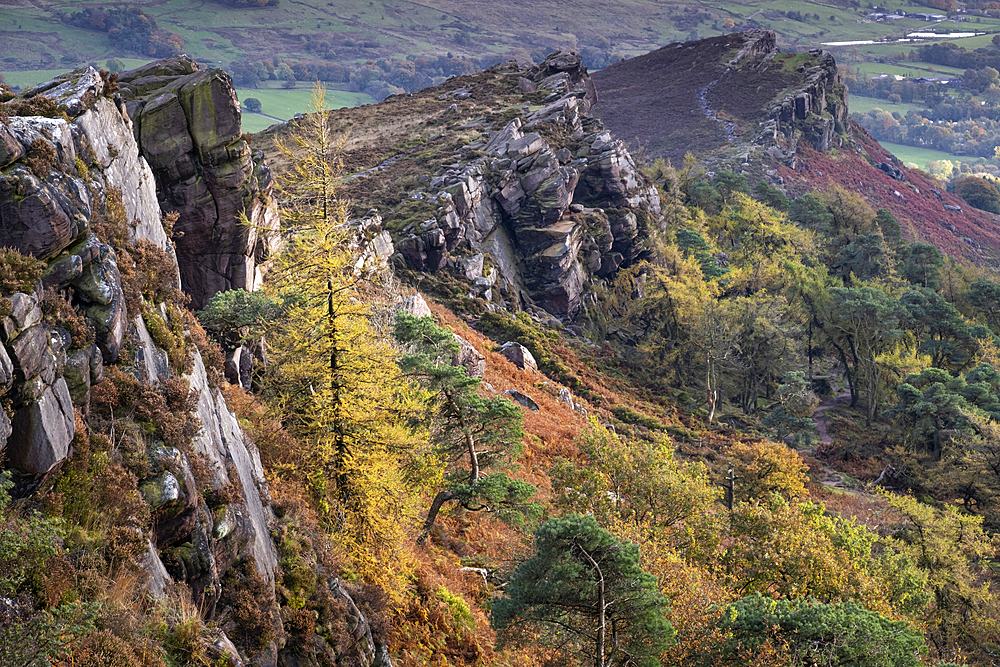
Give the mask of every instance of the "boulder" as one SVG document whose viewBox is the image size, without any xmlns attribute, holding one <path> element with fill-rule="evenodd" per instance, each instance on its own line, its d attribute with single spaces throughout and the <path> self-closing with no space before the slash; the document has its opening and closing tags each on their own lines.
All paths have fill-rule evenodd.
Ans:
<svg viewBox="0 0 1000 667">
<path fill-rule="evenodd" d="M 152 596 L 158 598 L 165 597 L 168 584 L 171 583 L 171 578 L 151 541 L 147 539 L 147 547 L 144 553 L 139 556 L 139 566 L 150 576 L 147 585 L 147 589 Z"/>
<path fill-rule="evenodd" d="M 247 391 L 251 391 L 251 386 L 253 374 L 254 351 L 248 345 L 242 345 L 227 352 L 224 367 L 224 373 L 227 379 L 230 383 L 241 387 Z"/>
<path fill-rule="evenodd" d="M 116 255 L 110 247 L 93 239 L 82 252 L 86 252 L 93 259 L 83 267 L 80 276 L 71 283 L 79 296 L 82 308 L 95 327 L 96 341 L 106 363 L 112 363 L 117 359 L 127 330 L 128 316 Z"/>
<path fill-rule="evenodd" d="M 3 339 L 9 341 L 14 338 L 22 331 L 39 323 L 42 317 L 42 312 L 35 296 L 22 293 L 16 293 L 10 297 L 12 308 L 11 313 L 3 320 Z"/>
<path fill-rule="evenodd" d="M 530 397 L 516 390 L 510 389 L 502 392 L 502 395 L 507 397 L 523 407 L 536 412 L 540 410 L 536 402 Z"/>
<path fill-rule="evenodd" d="M 82 275 L 83 267 L 82 259 L 79 255 L 73 254 L 69 254 L 61 257 L 48 266 L 42 278 L 43 287 L 51 289 L 55 289 L 68 284 Z"/>
<path fill-rule="evenodd" d="M 887 162 L 883 162 L 878 165 L 878 168 L 895 180 L 900 181 L 905 181 L 906 179 L 904 173 L 897 167 Z"/>
<path fill-rule="evenodd" d="M 37 401 L 33 401 L 15 412 L 12 422 L 12 433 L 8 440 L 7 455 L 11 467 L 32 474 L 44 474 L 67 457 L 72 439 L 75 433 L 75 418 L 72 402 L 65 380 L 60 377 L 53 386 L 48 387 Z"/>
<path fill-rule="evenodd" d="M 562 72 L 578 72 L 582 64 L 582 56 L 571 50 L 561 50 L 549 54 L 538 67 L 538 71 L 534 77 L 534 81 L 539 81 L 554 74 Z"/>
<path fill-rule="evenodd" d="M 177 503 L 182 498 L 182 494 L 179 482 L 174 474 L 168 471 L 164 472 L 140 484 L 139 489 L 143 498 L 153 511 L 159 511 Z"/>
<path fill-rule="evenodd" d="M 51 375 L 54 371 L 50 349 L 50 331 L 48 325 L 42 324 L 37 324 L 21 332 L 13 341 L 8 344 L 8 350 L 19 380 L 29 380 L 43 374 L 47 375 L 46 384 L 52 383 L 55 379 Z"/>
<path fill-rule="evenodd" d="M 52 174 L 43 181 L 25 167 L 19 164 L 0 176 L 0 236 L 7 246 L 44 260 L 53 258 L 89 229 L 89 221 L 91 213 L 89 197 L 83 182 L 70 176 Z"/>
<path fill-rule="evenodd" d="M 432 312 L 426 302 L 420 294 L 416 294 L 409 297 L 397 306 L 397 310 L 407 313 L 415 317 L 428 317 L 432 316 Z"/>
<path fill-rule="evenodd" d="M 5 393 L 12 385 L 14 378 L 14 368 L 13 363 L 9 357 L 4 347 L 0 344 L 0 394 Z"/>
<path fill-rule="evenodd" d="M 91 361 L 92 347 L 76 351 L 68 356 L 64 370 L 64 377 L 74 406 L 83 408 L 88 405 L 91 385 Z"/>
<path fill-rule="evenodd" d="M 17 139 L 6 125 L 0 123 L 0 168 L 5 167 L 24 156 L 26 151 L 25 148 Z"/>
<path fill-rule="evenodd" d="M 468 377 L 481 377 L 484 375 L 486 364 L 484 356 L 478 352 L 471 343 L 456 334 L 453 334 L 455 341 L 459 344 L 459 349 L 456 355 L 452 358 L 451 363 L 454 366 L 462 366 L 466 368 Z"/>
<path fill-rule="evenodd" d="M 566 405 L 573 410 L 574 404 L 571 393 L 568 388 L 563 387 L 565 388 L 561 388 L 558 396 L 558 400 Z"/>
<path fill-rule="evenodd" d="M 516 342 L 505 342 L 500 349 L 500 354 L 521 369 L 527 369 L 537 371 L 537 364 L 531 353 L 527 348 Z"/>
<path fill-rule="evenodd" d="M 100 349 L 95 344 L 89 347 L 78 350 L 66 357 L 66 362 L 63 369 L 63 376 L 66 380 L 66 385 L 69 389 L 69 394 L 75 406 L 86 410 L 90 402 L 90 388 L 104 381 L 104 360 Z"/>
</svg>

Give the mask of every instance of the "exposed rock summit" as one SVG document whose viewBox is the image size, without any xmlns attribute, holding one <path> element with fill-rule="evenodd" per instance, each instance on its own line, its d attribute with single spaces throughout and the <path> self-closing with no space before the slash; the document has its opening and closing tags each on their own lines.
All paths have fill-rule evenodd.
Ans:
<svg viewBox="0 0 1000 667">
<path fill-rule="evenodd" d="M 818 50 L 803 54 L 781 53 L 772 30 L 754 30 L 691 42 L 670 44 L 648 54 L 607 67 L 593 77 L 601 97 L 600 108 L 603 121 L 617 135 L 631 141 L 641 137 L 649 156 L 670 158 L 677 165 L 689 151 L 702 158 L 731 147 L 745 161 L 749 151 L 766 151 L 785 160 L 792 160 L 801 141 L 822 152 L 838 143 L 838 137 L 851 132 L 847 106 L 847 94 L 833 57 Z"/>
<path fill-rule="evenodd" d="M 427 178 L 429 190 L 410 193 L 411 199 L 425 203 L 426 220 L 397 229 L 399 255 L 410 268 L 434 273 L 452 265 L 472 282 L 472 295 L 517 309 L 539 306 L 556 317 L 571 319 L 580 311 L 588 281 L 594 276 L 607 276 L 642 255 L 644 231 L 660 219 L 659 197 L 654 186 L 645 180 L 624 144 L 607 133 L 592 113 L 598 95 L 577 53 L 556 52 L 534 69 L 496 68 L 490 72 L 538 106 L 520 106 L 513 118 L 496 125 L 484 119 L 480 138 L 468 144 L 459 160 Z M 489 80 L 484 76 L 461 90 L 465 97 L 474 96 Z M 458 89 L 441 94 L 442 99 L 454 99 Z M 389 212 L 382 212 L 390 228 L 394 222 Z"/>
<path fill-rule="evenodd" d="M 153 170 L 159 199 L 164 211 L 178 211 L 179 217 L 174 226 L 182 284 L 196 309 L 204 306 L 215 292 L 240 288 L 252 291 L 260 282 L 277 228 L 277 209 L 270 195 L 274 183 L 261 155 L 254 156 L 241 133 L 241 111 L 229 76 L 220 69 L 204 70 L 184 55 L 121 73 L 118 80 L 128 113 L 134 120 L 134 133 L 142 154 Z M 246 215 L 247 223 L 241 223 L 240 215 Z"/>
</svg>

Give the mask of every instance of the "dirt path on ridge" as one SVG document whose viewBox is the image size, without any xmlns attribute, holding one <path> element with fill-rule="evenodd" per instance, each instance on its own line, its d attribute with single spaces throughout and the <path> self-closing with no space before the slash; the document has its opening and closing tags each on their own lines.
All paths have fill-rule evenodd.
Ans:
<svg viewBox="0 0 1000 667">
<path fill-rule="evenodd" d="M 815 410 L 812 419 L 814 420 L 821 444 L 830 444 L 833 440 L 828 431 L 830 419 L 826 413 L 831 408 L 837 405 L 848 405 L 850 394 L 846 392 L 826 397 Z M 821 484 L 852 493 L 845 485 L 845 475 L 826 466 L 820 462 L 820 466 L 824 477 L 820 480 Z M 816 445 L 812 445 L 806 448 L 797 451 L 802 454 L 814 457 Z"/>
</svg>

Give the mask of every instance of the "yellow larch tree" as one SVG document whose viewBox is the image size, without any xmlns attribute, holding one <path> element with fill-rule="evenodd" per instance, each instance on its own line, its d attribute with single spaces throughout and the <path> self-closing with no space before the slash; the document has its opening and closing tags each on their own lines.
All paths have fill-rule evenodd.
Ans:
<svg viewBox="0 0 1000 667">
<path fill-rule="evenodd" d="M 347 203 L 336 196 L 341 169 L 337 152 L 338 142 L 330 131 L 321 88 L 314 91 L 313 110 L 293 140 L 294 150 L 279 143 L 279 150 L 294 163 L 278 182 L 286 237 L 282 253 L 276 257 L 264 289 L 282 313 L 268 330 L 269 357 L 263 387 L 270 406 L 296 441 L 284 455 L 280 472 L 306 484 L 331 534 L 345 552 L 359 576 L 398 594 L 406 568 L 403 545 L 412 531 L 417 512 L 418 487 L 427 481 L 424 473 L 435 468 L 423 455 L 428 437 L 421 426 L 426 395 L 400 373 L 390 331 L 379 331 L 374 313 L 389 306 L 377 285 L 378 271 L 358 270 Z"/>
</svg>

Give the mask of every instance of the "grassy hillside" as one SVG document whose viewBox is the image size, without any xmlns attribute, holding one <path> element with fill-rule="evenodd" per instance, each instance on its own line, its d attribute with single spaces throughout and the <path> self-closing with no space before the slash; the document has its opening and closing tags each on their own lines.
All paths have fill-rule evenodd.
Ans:
<svg viewBox="0 0 1000 667">
<path fill-rule="evenodd" d="M 889 142 L 880 142 L 883 147 L 901 160 L 905 164 L 914 164 L 919 168 L 929 172 L 928 163 L 933 161 L 948 160 L 954 163 L 962 162 L 962 159 L 947 153 L 931 149 L 918 148 Z"/>
<path fill-rule="evenodd" d="M 922 294 L 905 276 L 909 251 L 903 243 L 879 269 L 880 288 L 866 287 L 839 266 L 856 234 L 819 221 L 817 232 L 787 224 L 787 218 L 731 192 L 733 208 L 722 207 L 722 187 L 750 189 L 732 172 L 710 180 L 694 166 L 678 171 L 664 167 L 656 176 L 672 218 L 662 237 L 668 249 L 661 273 L 651 266 L 603 285 L 595 300 L 588 342 L 535 323 L 525 314 L 516 319 L 483 310 L 453 267 L 427 273 L 399 269 L 403 283 L 438 298 L 453 311 L 433 307 L 437 318 L 464 336 L 487 357 L 486 381 L 497 390 L 516 388 L 545 403 L 540 411 L 525 414 L 528 439 L 518 475 L 536 485 L 552 516 L 605 496 L 604 491 L 582 493 L 559 476 L 582 469 L 624 485 L 642 477 L 643 463 L 616 478 L 610 453 L 586 454 L 599 436 L 587 431 L 580 417 L 551 400 L 563 385 L 584 401 L 590 417 L 613 425 L 632 451 L 667 434 L 679 461 L 703 460 L 714 485 L 724 484 L 726 465 L 745 445 L 758 456 L 756 433 L 769 433 L 792 377 L 789 370 L 814 374 L 826 393 L 817 415 L 830 415 L 830 422 L 806 420 L 801 453 L 811 479 L 788 504 L 774 495 L 769 502 L 738 504 L 735 515 L 722 516 L 727 558 L 743 558 L 755 568 L 784 552 L 808 559 L 806 540 L 787 546 L 781 540 L 801 534 L 794 523 L 778 516 L 808 497 L 845 520 L 896 523 L 883 498 L 856 491 L 898 462 L 908 422 L 875 415 L 870 427 L 861 412 L 874 400 L 882 410 L 897 405 L 896 386 L 929 363 L 918 351 L 922 334 L 899 338 L 899 350 L 886 353 L 885 388 L 867 391 L 852 408 L 836 362 L 833 311 L 809 311 L 829 299 L 894 290 L 881 301 L 896 300 L 899 293 Z M 346 180 L 344 190 L 358 212 L 377 206 L 386 228 L 397 235 L 421 219 L 422 193 L 437 175 L 462 167 L 462 145 L 481 130 L 503 124 L 531 100 L 513 85 L 513 72 L 492 71 L 362 109 L 342 109 L 328 116 L 334 128 L 352 130 L 343 158 L 348 171 L 367 175 Z M 897 222 L 908 240 L 921 238 L 955 251 L 980 240 L 974 227 L 992 228 L 991 219 L 942 209 L 959 201 L 948 193 L 919 195 L 938 185 L 914 174 L 899 182 L 872 168 L 851 149 L 825 155 L 804 149 L 797 169 L 778 173 L 794 195 L 842 183 L 844 188 L 816 205 L 850 213 L 880 240 L 874 208 L 885 208 L 886 232 Z M 479 612 L 498 601 L 457 581 L 455 568 L 516 561 L 518 536 L 498 524 L 485 525 L 466 512 L 447 515 L 426 551 L 413 550 L 420 562 L 417 589 L 460 591 L 469 603 L 473 643 L 466 663 L 519 665 L 522 657 L 498 652 Z M 664 548 L 646 533 L 635 532 L 644 547 L 643 558 L 672 598 L 670 620 L 678 630 L 678 643 L 662 665 L 737 665 L 706 652 L 706 610 L 720 603 L 704 586 L 728 566 L 712 561 L 701 576 L 686 567 L 698 558 Z M 740 355 L 753 348 L 754 362 L 769 375 L 767 396 L 754 394 L 742 410 L 736 406 L 751 364 L 740 361 L 720 371 L 725 399 L 720 429 L 706 425 L 705 359 L 712 332 L 726 329 L 741 340 Z M 495 358 L 496 344 L 516 339 L 530 348 L 547 377 L 534 379 Z M 403 665 L 434 663 L 412 647 L 426 621 L 411 612 L 393 644 Z M 952 286 L 959 304 L 967 285 L 984 273 L 941 261 L 940 282 Z M 795 598 L 822 566 L 813 560 L 791 577 L 785 563 L 777 566 Z M 725 42 L 713 41 L 688 57 L 704 66 L 725 56 Z M 774 460 L 755 459 L 756 470 L 775 470 L 788 450 L 774 445 Z M 889 158 L 858 131 L 858 145 L 879 163 Z M 910 467 L 938 483 L 944 471 L 931 462 Z M 470 90 L 449 112 L 448 88 Z M 746 240 L 767 232 L 769 249 L 759 251 Z M 922 231 L 910 226 L 906 213 L 935 223 Z M 651 497 L 667 498 L 670 483 L 664 474 Z M 891 484 L 914 485 L 926 479 L 909 472 Z M 270 133 L 256 136 L 253 147 L 271 151 Z M 829 572 L 857 572 L 855 564 L 841 560 Z M 736 468 L 735 475 L 746 490 L 754 473 Z M 698 510 L 707 517 L 723 510 L 717 501 Z M 853 534 L 849 523 L 837 523 L 838 540 Z M 753 665 L 810 664 L 762 658 Z M 739 536 L 740 525 L 754 526 L 753 541 Z M 982 606 L 976 618 L 994 618 L 995 607 Z M 691 126 L 689 144 L 703 139 L 700 127 Z M 835 548 L 820 547 L 821 559 L 837 558 Z M 775 595 L 782 584 L 767 583 L 763 595 Z M 694 194 L 707 207 L 698 212 L 683 207 L 695 205 Z M 925 617 L 927 637 L 936 637 L 932 619 Z M 688 82 L 697 92 L 705 83 L 690 75 Z M 678 84 L 670 93 L 698 96 Z M 858 604 L 873 605 L 873 597 L 861 593 Z M 757 582 L 743 584 L 738 596 L 755 589 Z M 851 588 L 837 583 L 832 600 Z M 811 414 L 820 400 L 815 397 L 802 411 Z M 725 253 L 726 267 L 712 260 Z M 838 462 L 818 462 L 830 453 Z M 542 657 L 529 664 L 554 664 Z M 638 509 L 621 526 L 637 520 Z M 293 123 L 272 132 L 293 131 Z M 857 199 L 859 189 L 872 208 Z M 912 652 L 907 664 L 921 664 Z M 717 182 L 720 193 L 705 192 Z M 739 514 L 752 506 L 753 517 Z"/>
</svg>

